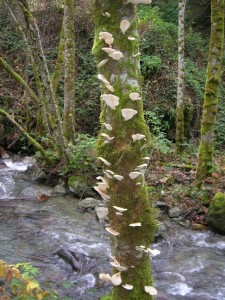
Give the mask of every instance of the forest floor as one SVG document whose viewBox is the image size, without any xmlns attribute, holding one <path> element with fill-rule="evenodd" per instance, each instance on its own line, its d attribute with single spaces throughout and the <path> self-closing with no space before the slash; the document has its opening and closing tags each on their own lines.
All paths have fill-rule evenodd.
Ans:
<svg viewBox="0 0 225 300">
<path fill-rule="evenodd" d="M 215 170 L 210 177 L 206 178 L 202 183 L 201 187 L 197 187 L 195 184 L 195 178 L 197 161 L 197 157 L 190 157 L 185 161 L 189 161 L 188 165 L 181 162 L 173 161 L 175 157 L 169 156 L 165 156 L 162 158 L 154 159 L 147 172 L 146 178 L 150 194 L 157 207 L 157 202 L 160 202 L 160 207 L 164 206 L 168 210 L 173 207 L 179 207 L 182 212 L 182 216 L 190 221 L 192 225 L 198 229 L 197 224 L 208 226 L 207 214 L 210 202 L 216 193 L 221 192 L 225 192 L 225 164 L 224 157 L 220 156 L 215 156 Z"/>
</svg>

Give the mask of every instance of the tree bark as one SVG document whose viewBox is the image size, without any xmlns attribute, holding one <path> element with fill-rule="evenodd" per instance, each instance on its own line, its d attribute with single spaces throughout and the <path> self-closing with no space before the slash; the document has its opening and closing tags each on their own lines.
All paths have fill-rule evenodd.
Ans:
<svg viewBox="0 0 225 300">
<path fill-rule="evenodd" d="M 105 200 L 110 199 L 108 206 L 110 227 L 120 235 L 116 236 L 111 234 L 111 248 L 112 254 L 121 266 L 126 266 L 128 270 L 121 273 L 122 283 L 118 286 L 113 285 L 112 300 L 145 300 L 154 299 L 145 290 L 145 286 L 151 286 L 153 282 L 150 267 L 150 258 L 148 253 L 140 250 L 140 246 L 148 247 L 153 238 L 155 224 L 153 213 L 144 178 L 145 164 L 147 160 L 146 145 L 149 140 L 149 132 L 144 120 L 143 111 L 143 104 L 141 98 L 141 79 L 139 53 L 139 38 L 137 30 L 137 18 L 135 5 L 119 0 L 95 0 L 94 8 L 95 36 L 93 51 L 98 63 L 99 78 L 102 82 L 101 89 L 102 93 L 101 100 L 102 109 L 100 118 L 101 124 L 97 148 L 100 161 L 103 157 L 106 161 L 105 169 L 111 169 L 110 171 L 104 170 L 105 174 L 106 186 L 100 184 L 96 188 Z M 110 48 L 110 40 L 99 39 L 99 33 L 109 32 L 115 40 Z M 120 60 L 116 60 L 106 53 L 102 48 L 115 49 L 117 53 L 111 56 L 117 57 L 123 55 Z M 120 28 L 120 23 L 125 20 L 124 24 L 130 26 L 123 34 Z M 111 95 L 118 97 L 113 104 L 105 99 Z M 127 209 L 121 216 L 114 206 Z M 133 290 L 127 290 L 121 286 L 127 284 L 133 285 Z M 135 179 L 130 178 L 135 175 L 137 171 L 141 173 Z M 129 225 L 134 223 L 141 223 L 136 228 Z M 126 120 L 128 114 L 134 112 L 133 116 Z M 113 274 L 118 273 L 117 269 L 113 267 Z M 139 98 L 134 101 L 130 98 Z"/>
<path fill-rule="evenodd" d="M 75 39 L 74 18 L 74 0 L 64 0 L 64 23 L 65 43 L 64 62 L 65 60 L 64 93 L 64 104 L 63 123 L 63 127 L 65 138 L 69 141 L 75 141 L 75 87 L 74 83 L 75 77 L 75 44 L 74 37 Z"/>
<path fill-rule="evenodd" d="M 224 0 L 211 0 L 211 28 L 210 43 L 208 61 L 207 69 L 205 90 L 203 108 L 203 114 L 201 124 L 201 139 L 199 148 L 198 165 L 197 164 L 196 182 L 198 183 L 212 173 L 213 158 L 214 148 L 214 134 L 216 118 L 218 99 L 218 93 L 221 74 L 221 63 L 223 50 L 224 38 Z"/>
<path fill-rule="evenodd" d="M 185 77 L 184 70 L 184 51 L 185 47 L 184 42 L 184 24 L 185 10 L 185 6 L 186 0 L 179 0 L 179 4 L 178 31 L 178 75 L 177 96 L 176 118 L 176 151 L 178 154 L 183 152 L 184 134 L 184 92 L 185 86 L 184 75 Z"/>
</svg>

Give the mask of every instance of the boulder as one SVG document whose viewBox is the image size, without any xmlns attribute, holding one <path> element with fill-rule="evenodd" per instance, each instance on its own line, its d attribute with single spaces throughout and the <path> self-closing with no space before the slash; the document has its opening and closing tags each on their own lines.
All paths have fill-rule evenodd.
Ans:
<svg viewBox="0 0 225 300">
<path fill-rule="evenodd" d="M 220 192 L 215 195 L 210 204 L 208 212 L 208 219 L 209 227 L 218 232 L 225 234 L 225 194 Z"/>
<path fill-rule="evenodd" d="M 95 211 L 98 219 L 100 221 L 98 222 L 103 222 L 108 220 L 108 208 L 104 207 L 95 207 Z"/>
<path fill-rule="evenodd" d="M 75 176 L 73 176 L 69 177 L 68 181 L 68 185 L 69 189 L 73 194 L 76 197 L 80 198 L 91 197 L 95 196 L 95 193 L 90 186 L 88 186 L 87 180 L 85 176 L 79 175 Z"/>
<path fill-rule="evenodd" d="M 174 207 L 170 209 L 169 210 L 169 217 L 172 218 L 178 218 L 181 214 L 182 211 L 181 210 L 179 207 Z"/>
<path fill-rule="evenodd" d="M 101 201 L 99 200 L 97 200 L 93 198 L 87 198 L 83 199 L 83 200 L 79 202 L 78 207 L 78 209 L 85 210 L 89 209 L 90 208 L 96 208 L 94 207 L 99 206 L 101 205 Z"/>
<path fill-rule="evenodd" d="M 66 189 L 63 185 L 59 184 L 55 186 L 53 190 L 53 194 L 56 195 L 63 195 L 67 194 L 67 193 Z"/>
</svg>

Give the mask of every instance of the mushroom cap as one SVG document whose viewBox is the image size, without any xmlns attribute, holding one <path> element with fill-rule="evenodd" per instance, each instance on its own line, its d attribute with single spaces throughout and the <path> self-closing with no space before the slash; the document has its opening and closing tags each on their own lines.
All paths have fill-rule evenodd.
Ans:
<svg viewBox="0 0 225 300">
<path fill-rule="evenodd" d="M 143 173 L 136 171 L 135 172 L 131 172 L 129 173 L 129 177 L 132 179 L 134 179 L 141 175 L 143 175 Z"/>
<path fill-rule="evenodd" d="M 113 206 L 113 208 L 120 212 L 124 212 L 128 210 L 127 208 L 117 207 L 119 206 Z"/>
<path fill-rule="evenodd" d="M 137 114 L 138 112 L 136 110 L 127 108 L 126 109 L 122 109 L 122 111 L 121 109 L 122 115 L 125 120 L 126 121 L 133 118 L 133 116 Z"/>
<path fill-rule="evenodd" d="M 119 60 L 124 57 L 123 53 L 120 51 L 115 51 L 111 53 L 110 52 L 109 57 L 113 58 L 113 59 L 118 61 Z"/>
<path fill-rule="evenodd" d="M 138 53 L 134 54 L 133 55 L 134 58 L 141 55 L 141 53 L 139 51 Z"/>
<path fill-rule="evenodd" d="M 103 124 L 107 130 L 111 131 L 113 129 L 111 125 L 106 123 L 103 123 Z"/>
<path fill-rule="evenodd" d="M 141 227 L 143 225 L 139 222 L 135 223 L 132 223 L 128 225 L 131 227 Z"/>
<path fill-rule="evenodd" d="M 125 289 L 130 290 L 134 289 L 133 288 L 133 285 L 127 284 L 123 285 L 122 285 Z"/>
<path fill-rule="evenodd" d="M 105 133 L 101 133 L 101 136 L 105 138 L 106 138 L 107 141 L 110 141 L 114 139 L 116 137 L 111 137 Z"/>
<path fill-rule="evenodd" d="M 114 230 L 110 227 L 106 227 L 106 229 L 105 227 L 106 231 L 115 236 L 118 236 L 120 233 Z"/>
<path fill-rule="evenodd" d="M 133 133 L 132 138 L 134 142 L 142 139 L 145 139 L 145 135 L 143 134 L 134 134 Z"/>
<path fill-rule="evenodd" d="M 114 53 L 112 52 L 116 52 L 116 50 L 109 47 L 103 47 L 102 50 L 109 54 Z"/>
<path fill-rule="evenodd" d="M 100 67 L 104 65 L 108 62 L 108 59 L 105 59 L 101 61 L 98 65 L 98 67 Z"/>
<path fill-rule="evenodd" d="M 129 21 L 124 19 L 124 21 L 123 19 L 120 23 L 120 28 L 122 33 L 125 34 L 126 31 L 130 28 L 131 24 Z"/>
<path fill-rule="evenodd" d="M 140 96 L 140 94 L 136 92 L 132 93 L 131 94 L 130 92 L 129 97 L 132 101 L 136 101 L 141 99 Z"/>
<path fill-rule="evenodd" d="M 105 165 L 109 166 L 112 164 L 110 163 L 105 159 L 102 157 L 98 157 L 98 159 L 102 161 Z"/>
<path fill-rule="evenodd" d="M 124 177 L 122 175 L 118 175 L 116 173 L 113 177 L 119 181 L 121 181 Z"/>
<path fill-rule="evenodd" d="M 113 175 L 115 174 L 112 170 L 106 169 L 108 170 L 104 170 L 107 172 Z"/>
<path fill-rule="evenodd" d="M 148 293 L 148 294 L 153 296 L 156 295 L 157 295 L 157 290 L 152 286 L 145 286 L 144 288 L 146 293 Z"/>
<path fill-rule="evenodd" d="M 129 35 L 128 40 L 134 41 L 135 40 L 137 39 L 134 37 L 130 37 Z"/>
<path fill-rule="evenodd" d="M 117 105 L 118 107 L 119 103 L 119 97 L 116 96 L 112 94 L 102 94 L 101 96 L 104 101 L 106 104 L 107 105 L 112 109 L 115 110 L 116 108 Z"/>
<path fill-rule="evenodd" d="M 111 265 L 119 271 L 122 272 L 122 271 L 126 271 L 129 269 L 126 267 L 124 267 L 119 264 L 115 262 L 110 262 Z"/>
<path fill-rule="evenodd" d="M 103 190 L 102 191 L 101 187 L 97 186 L 94 186 L 94 188 L 100 195 L 103 199 L 103 200 L 108 201 L 112 198 L 108 195 L 106 194 L 105 194 Z"/>
<path fill-rule="evenodd" d="M 109 84 L 109 82 L 105 77 L 105 76 L 101 74 L 97 74 L 99 75 L 97 76 L 99 80 L 103 82 L 105 84 Z"/>
<path fill-rule="evenodd" d="M 120 272 L 119 272 L 115 274 L 111 277 L 111 281 L 114 286 L 118 286 L 122 283 L 121 274 Z"/>
</svg>

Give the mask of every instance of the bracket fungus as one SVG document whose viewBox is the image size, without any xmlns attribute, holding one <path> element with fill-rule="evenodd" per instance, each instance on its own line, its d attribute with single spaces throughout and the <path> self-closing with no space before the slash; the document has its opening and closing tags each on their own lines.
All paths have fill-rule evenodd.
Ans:
<svg viewBox="0 0 225 300">
<path fill-rule="evenodd" d="M 148 164 L 144 163 L 146 164 L 138 165 L 136 168 L 136 170 L 143 171 L 145 171 L 146 167 L 147 169 Z"/>
<path fill-rule="evenodd" d="M 150 160 L 150 157 L 145 157 L 141 159 L 147 160 Z"/>
<path fill-rule="evenodd" d="M 141 227 L 143 225 L 139 222 L 135 223 L 132 223 L 128 225 L 131 227 Z"/>
<path fill-rule="evenodd" d="M 117 51 L 117 50 L 114 49 L 109 47 L 103 47 L 102 50 L 108 54 L 110 54 Z"/>
<path fill-rule="evenodd" d="M 123 109 L 121 110 L 123 118 L 125 119 L 125 121 L 132 119 L 134 115 L 136 115 L 138 112 L 136 110 L 125 108 L 127 109 Z"/>
<path fill-rule="evenodd" d="M 104 83 L 106 87 L 109 91 L 114 92 L 114 88 L 110 85 L 109 81 L 106 79 L 104 75 L 100 74 L 98 74 L 97 78 L 103 83 Z"/>
<path fill-rule="evenodd" d="M 103 199 L 104 200 L 107 202 L 111 199 L 111 197 L 103 192 L 103 190 L 98 186 L 94 186 L 94 188 L 100 195 Z"/>
<path fill-rule="evenodd" d="M 141 100 L 140 95 L 141 94 L 137 93 L 133 92 L 135 93 L 131 93 L 130 92 L 129 97 L 132 101 L 136 101 Z"/>
<path fill-rule="evenodd" d="M 119 212 L 114 213 L 118 216 L 123 216 L 123 213 Z"/>
<path fill-rule="evenodd" d="M 134 142 L 142 139 L 145 139 L 145 135 L 141 134 L 134 134 L 133 133 L 132 138 Z"/>
<path fill-rule="evenodd" d="M 120 233 L 114 230 L 110 227 L 106 227 L 106 229 L 105 227 L 106 231 L 115 236 L 118 236 Z"/>
<path fill-rule="evenodd" d="M 138 53 L 134 54 L 133 55 L 134 58 L 141 55 L 141 53 L 139 51 Z"/>
<path fill-rule="evenodd" d="M 121 272 L 119 272 L 115 274 L 111 277 L 111 281 L 114 286 L 118 286 L 122 283 Z"/>
<path fill-rule="evenodd" d="M 109 142 L 111 141 L 116 137 L 111 137 L 105 133 L 101 133 L 101 136 L 105 138 L 107 138 L 105 139 Z"/>
<path fill-rule="evenodd" d="M 127 290 L 132 290 L 133 289 L 133 285 L 127 284 L 121 286 Z"/>
<path fill-rule="evenodd" d="M 121 272 L 129 270 L 127 269 L 129 268 L 120 265 L 118 262 L 110 262 L 111 265 L 119 271 Z"/>
<path fill-rule="evenodd" d="M 123 54 L 121 51 L 115 51 L 111 53 L 110 52 L 109 57 L 110 57 L 117 61 L 118 61 L 125 56 Z"/>
<path fill-rule="evenodd" d="M 114 177 L 112 175 L 105 171 L 102 172 L 106 175 L 107 178 L 112 179 Z"/>
<path fill-rule="evenodd" d="M 136 172 L 130 172 L 129 175 L 130 179 L 134 179 L 141 175 L 143 175 L 143 173 L 135 171 Z"/>
<path fill-rule="evenodd" d="M 111 46 L 112 48 L 112 46 L 114 39 L 111 33 L 104 31 L 99 33 L 99 38 L 100 40 L 104 40 L 106 44 L 108 44 L 110 48 Z"/>
<path fill-rule="evenodd" d="M 137 39 L 134 37 L 130 37 L 129 35 L 128 40 L 133 41 Z"/>
<path fill-rule="evenodd" d="M 127 3 L 138 4 L 149 4 L 153 1 L 151 0 L 127 0 Z"/>
<path fill-rule="evenodd" d="M 103 123 L 103 124 L 107 130 L 111 131 L 113 129 L 111 125 L 106 123 Z"/>
<path fill-rule="evenodd" d="M 98 157 L 98 159 L 102 161 L 105 165 L 109 166 L 112 164 L 110 163 L 105 159 L 101 157 Z"/>
<path fill-rule="evenodd" d="M 106 104 L 107 105 L 112 109 L 115 110 L 116 108 L 117 105 L 118 107 L 119 103 L 119 97 L 116 96 L 112 94 L 102 94 L 101 96 L 104 101 Z"/>
<path fill-rule="evenodd" d="M 152 296 L 153 296 L 157 295 L 157 291 L 154 287 L 150 286 L 145 286 L 144 288 L 145 292 Z"/>
<path fill-rule="evenodd" d="M 119 206 L 113 206 L 113 208 L 120 212 L 124 212 L 128 210 L 127 208 L 117 207 Z"/>
<path fill-rule="evenodd" d="M 103 60 L 96 66 L 100 67 L 104 65 L 108 62 L 108 59 L 105 59 Z"/>
<path fill-rule="evenodd" d="M 126 31 L 130 28 L 131 24 L 129 21 L 124 19 L 124 21 L 123 19 L 120 23 L 120 28 L 122 33 L 125 34 Z"/>
<path fill-rule="evenodd" d="M 124 177 L 122 175 L 118 175 L 116 173 L 113 177 L 119 181 L 121 181 Z"/>
<path fill-rule="evenodd" d="M 108 17 L 108 18 L 111 17 L 111 14 L 107 12 L 105 12 L 101 15 Z"/>
</svg>

